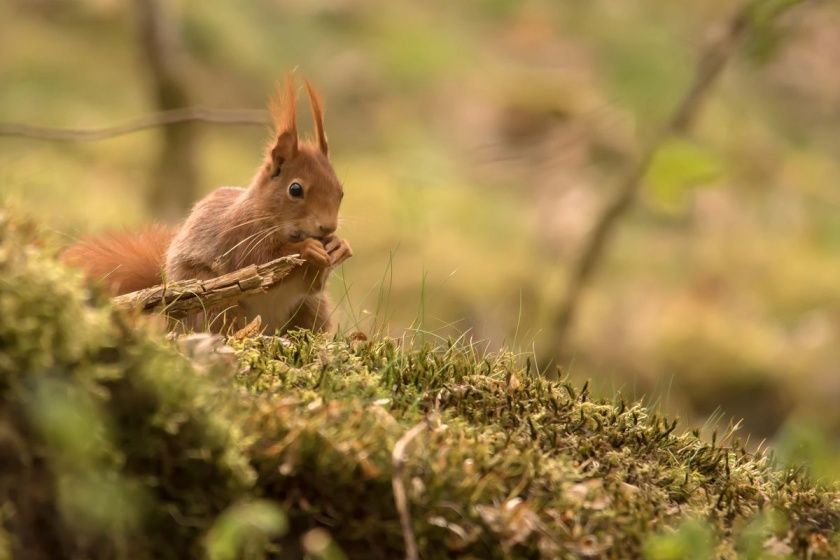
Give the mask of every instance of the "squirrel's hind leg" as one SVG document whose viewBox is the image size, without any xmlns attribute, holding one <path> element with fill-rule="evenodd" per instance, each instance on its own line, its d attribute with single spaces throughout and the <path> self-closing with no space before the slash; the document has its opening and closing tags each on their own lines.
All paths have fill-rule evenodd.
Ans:
<svg viewBox="0 0 840 560">
<path fill-rule="evenodd" d="M 290 319 L 286 330 L 292 330 L 296 328 L 308 329 L 314 332 L 331 332 L 334 326 L 332 319 L 332 306 L 327 295 L 323 292 L 306 296 Z"/>
<path fill-rule="evenodd" d="M 234 332 L 248 324 L 249 319 L 238 305 L 221 307 L 215 306 L 196 312 L 185 318 L 176 320 L 170 320 L 169 330 L 182 334 L 207 332 L 226 335 Z"/>
</svg>

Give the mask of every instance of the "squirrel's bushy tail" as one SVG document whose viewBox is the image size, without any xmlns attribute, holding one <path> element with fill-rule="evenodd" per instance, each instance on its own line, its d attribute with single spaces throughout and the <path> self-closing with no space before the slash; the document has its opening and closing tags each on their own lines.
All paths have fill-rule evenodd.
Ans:
<svg viewBox="0 0 840 560">
<path fill-rule="evenodd" d="M 88 278 L 103 282 L 114 296 L 161 284 L 166 252 L 177 230 L 161 225 L 153 225 L 136 232 L 114 233 L 84 240 L 67 248 L 61 255 L 61 261 L 70 266 L 83 270 Z"/>
</svg>

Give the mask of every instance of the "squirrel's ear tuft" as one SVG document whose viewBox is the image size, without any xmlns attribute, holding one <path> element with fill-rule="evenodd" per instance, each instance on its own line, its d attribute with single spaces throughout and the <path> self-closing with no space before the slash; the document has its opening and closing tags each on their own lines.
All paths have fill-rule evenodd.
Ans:
<svg viewBox="0 0 840 560">
<path fill-rule="evenodd" d="M 323 105 L 319 94 L 312 86 L 308 80 L 304 78 L 306 89 L 309 97 L 316 134 L 318 144 L 321 151 L 325 156 L 328 156 L 328 143 L 323 122 Z"/>
<path fill-rule="evenodd" d="M 272 98 L 269 106 L 275 131 L 276 138 L 270 145 L 270 152 L 272 175 L 276 175 L 282 163 L 296 156 L 298 151 L 298 137 L 296 125 L 296 96 L 294 88 L 294 72 L 287 74 L 283 87 L 278 85 L 277 92 Z"/>
</svg>

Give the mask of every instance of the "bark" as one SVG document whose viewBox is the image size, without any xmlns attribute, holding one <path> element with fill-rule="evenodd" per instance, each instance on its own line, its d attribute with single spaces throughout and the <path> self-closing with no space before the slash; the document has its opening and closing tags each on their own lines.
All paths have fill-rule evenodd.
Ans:
<svg viewBox="0 0 840 560">
<path fill-rule="evenodd" d="M 213 306 L 233 303 L 242 297 L 262 293 L 281 282 L 290 272 L 304 262 L 300 259 L 294 256 L 280 258 L 260 265 L 251 265 L 221 276 L 207 280 L 186 280 L 156 286 L 112 298 L 112 303 L 116 308 L 147 313 L 163 313 L 173 319 L 180 319 Z"/>
</svg>

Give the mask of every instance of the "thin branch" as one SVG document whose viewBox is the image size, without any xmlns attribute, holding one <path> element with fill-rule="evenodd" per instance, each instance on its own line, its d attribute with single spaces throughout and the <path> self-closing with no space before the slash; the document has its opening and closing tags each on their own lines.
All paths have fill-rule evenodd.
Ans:
<svg viewBox="0 0 840 560">
<path fill-rule="evenodd" d="M 36 140 L 67 142 L 85 142 L 100 141 L 168 125 L 190 122 L 229 125 L 254 126 L 266 126 L 270 123 L 267 111 L 251 109 L 210 109 L 198 107 L 184 107 L 176 109 L 152 113 L 117 125 L 101 128 L 85 128 L 75 129 L 47 127 L 13 122 L 0 122 L 0 136 L 21 137 Z"/>
<path fill-rule="evenodd" d="M 392 459 L 394 470 L 392 481 L 392 485 L 396 508 L 398 512 L 406 550 L 405 560 L 417 560 L 419 556 L 416 540 L 413 529 L 404 480 L 405 458 L 405 453 L 408 446 L 416 437 L 428 428 L 429 424 L 428 420 L 424 420 L 413 427 L 398 440 L 392 452 Z"/>
<path fill-rule="evenodd" d="M 245 296 L 263 293 L 278 283 L 303 262 L 296 256 L 287 256 L 259 265 L 252 265 L 218 277 L 206 280 L 186 280 L 161 285 L 114 297 L 111 301 L 116 308 L 139 311 L 145 313 L 162 312 L 175 320 L 210 307 L 231 303 Z"/>
<path fill-rule="evenodd" d="M 740 45 L 753 29 L 757 9 L 765 7 L 766 3 L 761 0 L 749 2 L 734 15 L 724 33 L 707 50 L 699 61 L 692 84 L 664 124 L 648 143 L 637 160 L 621 180 L 617 190 L 597 218 L 591 233 L 584 243 L 580 256 L 572 271 L 568 287 L 554 322 L 558 350 L 565 351 L 566 339 L 576 317 L 583 293 L 591 280 L 621 219 L 633 205 L 641 185 L 657 153 L 671 136 L 686 133 L 695 122 L 705 101 Z M 783 5 L 770 14 L 770 18 L 778 17 L 788 9 L 809 0 L 801 0 Z"/>
</svg>

